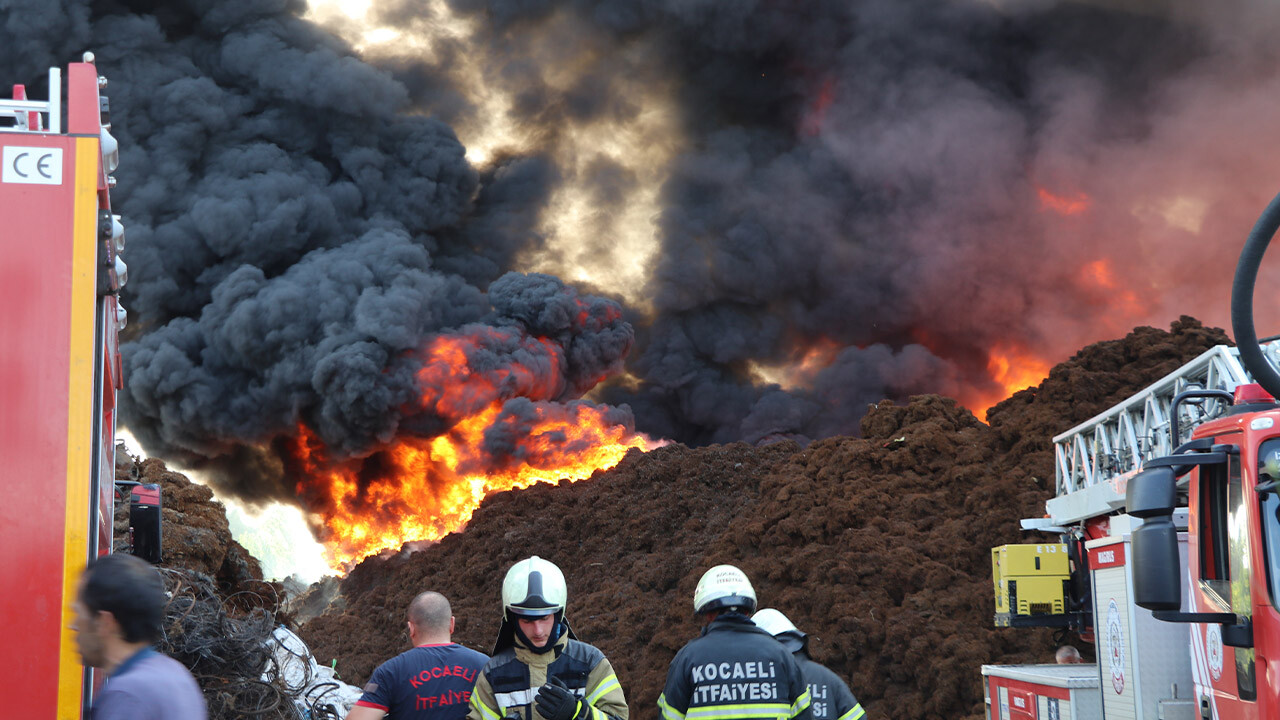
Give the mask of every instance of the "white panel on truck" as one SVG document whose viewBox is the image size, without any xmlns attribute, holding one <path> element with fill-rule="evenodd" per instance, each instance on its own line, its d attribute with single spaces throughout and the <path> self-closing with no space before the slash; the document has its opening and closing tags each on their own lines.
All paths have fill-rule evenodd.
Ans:
<svg viewBox="0 0 1280 720">
<path fill-rule="evenodd" d="M 1102 720 L 1102 711 L 1099 690 L 1099 670 L 1096 664 L 1042 664 L 1038 665 L 982 665 L 984 685 L 995 688 L 992 695 L 1000 699 L 1002 705 L 992 708 L 991 717 L 1030 717 L 1029 713 L 1017 715 L 1010 699 L 1011 694 L 1032 697 L 1036 720 Z"/>
<path fill-rule="evenodd" d="M 1192 680 L 1187 625 L 1179 623 L 1167 623 L 1155 619 L 1151 612 L 1132 604 L 1133 591 L 1130 534 L 1086 542 L 1093 583 L 1094 621 L 1103 708 L 1107 720 L 1139 720 L 1159 717 L 1162 701 L 1193 697 L 1194 688 Z M 1185 573 L 1187 558 L 1187 532 L 1179 533 L 1181 573 Z M 1188 607 L 1184 597 L 1183 611 Z"/>
</svg>

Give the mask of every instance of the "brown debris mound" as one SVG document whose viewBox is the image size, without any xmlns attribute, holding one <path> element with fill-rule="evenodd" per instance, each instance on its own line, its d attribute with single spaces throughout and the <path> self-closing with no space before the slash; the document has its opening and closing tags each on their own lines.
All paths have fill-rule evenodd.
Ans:
<svg viewBox="0 0 1280 720">
<path fill-rule="evenodd" d="M 979 718 L 984 708 L 978 667 L 985 662 L 1048 662 L 1054 649 L 1049 633 L 993 628 L 989 548 L 1026 540 L 1017 520 L 1040 515 L 1053 483 L 1051 436 L 1091 417 L 1213 345 L 1228 342 L 1224 334 L 1184 317 L 1166 331 L 1141 327 L 1122 340 L 1093 344 L 1056 368 L 1039 387 L 1021 392 L 990 410 L 988 427 L 950 399 L 921 395 L 902 407 L 883 401 L 864 418 L 861 438 L 833 438 L 802 448 L 791 441 L 759 448 L 740 444 L 692 449 L 679 445 L 627 456 L 617 468 L 576 484 L 543 485 L 490 497 L 465 529 L 420 552 L 361 563 L 342 584 L 343 606 L 305 624 L 300 632 L 322 664 L 334 657 L 345 680 L 362 683 L 377 664 L 404 649 L 403 614 L 410 597 L 423 589 L 441 590 L 451 599 L 458 622 L 455 640 L 481 650 L 490 648 L 500 616 L 499 584 L 510 563 L 534 553 L 563 567 L 570 585 L 569 617 L 580 637 L 599 646 L 614 663 L 636 718 L 658 718 L 655 703 L 674 652 L 698 632 L 690 607 L 694 587 L 703 570 L 722 562 L 738 564 L 751 576 L 763 606 L 778 607 L 811 636 L 814 655 L 846 679 L 873 718 Z"/>
<path fill-rule="evenodd" d="M 213 498 L 213 493 L 208 487 L 193 482 L 184 475 L 168 469 L 162 460 L 155 458 L 137 461 L 123 453 L 118 453 L 116 472 L 117 480 L 159 484 L 161 489 L 162 567 L 182 568 L 213 577 L 224 594 L 230 595 L 240 591 L 263 592 L 263 574 L 259 562 L 232 537 L 224 506 Z M 127 485 L 117 495 L 113 527 L 113 545 L 118 550 L 129 546 L 129 494 Z M 277 588 L 267 593 L 279 593 Z"/>
</svg>

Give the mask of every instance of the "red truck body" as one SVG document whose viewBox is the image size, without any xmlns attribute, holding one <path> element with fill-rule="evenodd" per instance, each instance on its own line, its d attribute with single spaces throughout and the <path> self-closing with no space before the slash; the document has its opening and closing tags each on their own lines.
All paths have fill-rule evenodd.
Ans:
<svg viewBox="0 0 1280 720">
<path fill-rule="evenodd" d="M 0 127 L 0 339 L 0 384 L 3 400 L 0 412 L 0 493 L 0 545 L 5 548 L 0 566 L 0 620 L 8 658 L 21 685 L 6 704 L 5 716 L 26 719 L 82 718 L 93 682 L 81 665 L 70 626 L 78 575 L 90 557 L 110 551 L 113 501 L 116 395 L 121 383 L 116 295 L 102 291 L 103 268 L 114 263 L 109 213 L 105 234 L 101 226 L 104 211 L 109 212 L 108 177 L 103 156 L 98 73 L 92 62 L 70 64 L 67 75 L 66 132 L 47 131 L 40 126 L 61 130 L 61 74 L 51 71 L 51 97 L 44 112 L 21 107 L 26 95 L 19 89 L 13 125 Z"/>
</svg>

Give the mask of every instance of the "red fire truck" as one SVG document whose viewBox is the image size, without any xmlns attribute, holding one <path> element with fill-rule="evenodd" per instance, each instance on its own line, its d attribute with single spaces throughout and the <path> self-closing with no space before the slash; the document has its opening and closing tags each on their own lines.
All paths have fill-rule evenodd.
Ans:
<svg viewBox="0 0 1280 720">
<path fill-rule="evenodd" d="M 1096 665 L 989 665 L 982 668 L 989 718 L 1007 720 L 1118 718 L 1216 718 L 1248 720 L 1280 717 L 1280 406 L 1279 341 L 1259 345 L 1253 326 L 1252 299 L 1261 256 L 1280 225 L 1280 195 L 1260 217 L 1241 255 L 1233 288 L 1232 321 L 1238 347 L 1217 346 L 1109 410 L 1054 438 L 1057 495 L 1046 503 L 1046 517 L 1022 521 L 1025 529 L 1059 534 L 1062 542 L 1005 546 L 992 550 L 998 625 L 1073 627 L 1097 644 Z"/>
<path fill-rule="evenodd" d="M 5 500 L 0 505 L 0 617 L 6 625 L 4 647 L 19 684 L 6 702 L 5 717 L 65 720 L 85 716 L 94 680 L 82 667 L 74 643 L 71 606 L 78 576 L 89 558 L 111 551 L 117 390 L 122 387 L 118 335 L 126 316 L 117 299 L 127 269 L 118 256 L 124 245 L 123 226 L 111 210 L 109 194 L 118 157 L 116 141 L 110 134 L 107 101 L 99 92 L 106 84 L 87 53 L 84 62 L 70 64 L 64 79 L 59 67 L 49 70 L 47 100 L 28 99 L 24 86 L 14 86 L 11 100 L 0 100 L 0 316 L 0 380 L 4 402 L 0 406 L 0 484 Z"/>
</svg>

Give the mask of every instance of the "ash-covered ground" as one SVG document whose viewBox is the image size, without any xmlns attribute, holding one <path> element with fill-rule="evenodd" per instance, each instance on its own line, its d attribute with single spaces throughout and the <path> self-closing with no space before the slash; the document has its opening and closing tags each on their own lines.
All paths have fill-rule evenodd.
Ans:
<svg viewBox="0 0 1280 720">
<path fill-rule="evenodd" d="M 987 426 L 947 397 L 918 396 L 904 406 L 881 402 L 862 421 L 862 438 L 831 438 L 803 447 L 788 441 L 756 448 L 742 443 L 695 448 L 673 445 L 645 454 L 634 452 L 615 468 L 582 482 L 539 486 L 489 497 L 465 529 L 418 553 L 366 560 L 341 582 L 340 595 L 325 614 L 306 621 L 300 632 L 322 664 L 334 659 L 344 680 L 361 684 L 378 663 L 408 647 L 403 628 L 404 607 L 417 592 L 434 588 L 450 597 L 458 621 L 455 640 L 484 651 L 490 647 L 500 619 L 499 583 L 512 562 L 535 553 L 562 566 L 570 586 L 569 618 L 580 638 L 599 646 L 615 665 L 636 718 L 658 718 L 655 704 L 671 657 L 699 629 L 692 616 L 691 595 L 701 572 L 718 563 L 736 563 L 750 575 L 763 606 L 779 608 L 810 635 L 813 654 L 846 679 L 873 718 L 979 718 L 984 707 L 978 667 L 985 663 L 1050 662 L 1055 645 L 1048 631 L 994 629 L 989 548 L 1032 539 L 1019 531 L 1018 519 L 1041 515 L 1053 485 L 1051 437 L 1105 409 L 1213 345 L 1229 342 L 1224 333 L 1184 316 L 1167 331 L 1140 327 L 1123 339 L 1093 344 L 1053 370 L 1040 386 L 1020 392 L 990 410 Z"/>
</svg>

